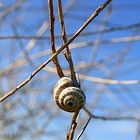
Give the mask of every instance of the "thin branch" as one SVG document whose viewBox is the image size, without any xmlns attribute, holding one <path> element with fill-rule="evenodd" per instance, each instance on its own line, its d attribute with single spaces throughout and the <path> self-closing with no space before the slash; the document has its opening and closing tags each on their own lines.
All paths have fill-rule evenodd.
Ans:
<svg viewBox="0 0 140 140">
<path fill-rule="evenodd" d="M 0 13 L 0 19 L 3 18 L 15 10 L 21 6 L 23 5 L 21 4 L 25 4 L 23 3 L 27 1 L 25 0 L 19 0 L 17 1 L 13 4 L 8 7 L 1 12 Z"/>
<path fill-rule="evenodd" d="M 140 41 L 140 36 L 136 35 L 136 36 L 123 37 L 119 38 L 121 37 L 115 38 L 114 38 L 107 40 L 103 40 L 99 43 L 102 44 L 110 44 L 123 43 L 136 41 Z M 97 44 L 99 42 L 96 40 L 94 41 L 93 41 L 85 42 L 87 41 L 72 44 L 70 45 L 71 49 L 79 48 L 83 48 L 89 46 L 93 46 Z"/>
<path fill-rule="evenodd" d="M 81 79 L 90 81 L 98 83 L 107 84 L 116 84 L 121 85 L 136 84 L 140 84 L 140 81 L 138 80 L 115 80 L 102 78 L 98 77 L 94 77 L 82 74 L 79 74 L 79 78 Z"/>
<path fill-rule="evenodd" d="M 125 26 L 112 27 L 107 29 L 105 29 L 102 31 L 96 31 L 81 33 L 79 37 L 94 35 L 102 33 L 108 33 L 118 31 L 122 31 L 130 29 L 134 29 L 140 27 L 140 23 L 139 22 L 137 23 Z M 22 39 L 27 40 L 31 39 L 42 40 L 49 40 L 50 38 L 49 36 L 45 36 L 33 35 L 34 36 L 30 35 L 9 35 L 7 36 L 0 36 L 0 40 L 13 40 Z M 59 39 L 60 37 L 60 35 L 55 35 L 55 39 Z M 70 37 L 72 36 L 72 35 L 71 33 L 66 36 Z"/>
<path fill-rule="evenodd" d="M 28 60 L 25 62 L 27 62 L 33 66 L 35 66 L 30 57 L 28 53 L 24 48 L 24 44 L 23 46 L 22 40 L 18 40 L 20 49 L 21 49 L 24 55 L 26 60 Z M 13 24 L 12 26 L 14 34 L 17 36 L 19 35 L 18 32 L 17 27 L 16 29 L 16 24 Z"/>
<path fill-rule="evenodd" d="M 42 64 L 34 71 L 33 72 L 31 75 L 20 84 L 15 88 L 9 92 L 4 95 L 4 96 L 0 98 L 0 102 L 1 102 L 7 98 L 12 95 L 17 91 L 20 89 L 30 81 L 31 81 L 34 76 L 40 71 L 49 63 L 60 53 L 71 43 L 72 43 L 77 36 L 82 32 L 95 17 L 98 16 L 99 13 L 113 0 L 107 0 L 104 4 L 98 7 L 95 11 L 87 20 L 79 29 L 71 38 L 68 42 L 60 47 L 55 54 L 54 54 L 47 60 Z"/>
<path fill-rule="evenodd" d="M 78 136 L 75 140 L 79 140 L 82 135 L 85 131 L 85 130 L 87 127 L 92 117 L 90 116 L 87 122 L 81 132 L 80 132 Z"/>
<path fill-rule="evenodd" d="M 58 0 L 58 12 L 60 21 L 61 29 L 62 38 L 65 45 L 67 42 L 67 37 L 65 29 L 65 26 L 63 18 L 63 13 L 61 0 Z M 78 87 L 78 82 L 77 82 L 75 74 L 74 67 L 71 55 L 71 53 L 68 45 L 66 48 L 65 56 L 69 64 L 69 66 L 71 74 L 72 79 L 75 83 Z"/>
<path fill-rule="evenodd" d="M 135 35 L 135 36 L 122 37 L 114 38 L 107 40 L 103 40 L 99 43 L 102 44 L 109 44 L 122 43 L 136 41 L 140 41 L 140 37 L 139 35 Z M 30 39 L 41 40 L 45 40 L 50 38 L 46 36 L 37 37 L 39 36 L 23 36 L 25 35 L 19 36 L 15 36 L 11 35 L 13 36 L 0 36 L 0 40 L 6 40 L 15 39 L 15 40 L 19 39 L 23 39 L 27 40 Z M 89 46 L 93 45 L 92 46 L 97 44 L 98 42 L 96 39 L 95 41 L 83 42 L 85 41 L 77 43 L 73 43 L 72 45 L 69 45 L 71 49 L 80 48 L 88 46 Z M 56 36 L 56 38 L 58 38 L 61 36 Z M 30 49 L 28 50 L 27 48 L 26 51 L 29 51 Z"/>
<path fill-rule="evenodd" d="M 79 111 L 81 110 L 78 110 L 78 111 L 74 113 L 71 124 L 70 130 L 68 134 L 67 135 L 67 140 L 73 140 L 74 133 L 77 126 L 78 119 Z"/>
<path fill-rule="evenodd" d="M 83 80 L 87 80 L 88 81 L 97 83 L 102 84 L 106 84 L 121 85 L 131 85 L 140 84 L 140 80 L 116 80 L 98 77 L 91 76 L 83 74 L 78 73 L 79 77 L 79 79 Z M 18 65 L 13 65 L 13 67 L 10 67 L 9 69 L 5 69 L 7 70 L 1 72 L 0 75 L 5 75 L 9 73 L 16 67 L 20 67 L 28 63 L 27 61 L 23 60 L 24 61 L 19 61 L 21 62 L 16 64 Z M 48 66 L 43 69 L 49 72 L 56 73 L 55 67 L 49 66 Z M 76 70 L 78 70 L 90 67 L 90 66 L 94 66 L 92 65 L 88 64 L 90 65 L 81 66 L 81 69 L 79 65 L 79 68 Z M 69 70 L 65 70 L 67 69 L 63 70 L 64 74 L 67 75 L 69 74 Z M 33 60 L 33 59 L 31 56 L 31 60 Z M 96 63 L 95 64 L 96 66 Z"/>
<path fill-rule="evenodd" d="M 54 29 L 54 23 L 55 19 L 53 11 L 53 1 L 52 0 L 48 0 L 48 4 L 49 14 L 50 28 L 50 38 L 51 44 L 52 54 L 55 54 L 56 52 L 55 44 Z M 63 72 L 58 60 L 57 55 L 53 60 L 54 63 L 56 67 L 57 72 L 60 78 L 64 76 Z"/>
<path fill-rule="evenodd" d="M 96 38 L 97 43 L 96 43 L 92 49 L 92 54 L 90 60 L 91 62 L 95 62 L 96 56 L 97 58 L 99 48 L 101 47 L 101 43 L 103 38 L 104 32 L 103 34 L 102 30 L 103 32 L 106 27 L 109 21 L 110 16 L 112 12 L 112 6 L 108 6 L 108 7 L 105 12 L 105 15 L 103 16 L 101 24 L 98 30 L 99 30 L 100 34 L 97 35 Z"/>
<path fill-rule="evenodd" d="M 108 84 L 119 85 L 123 85 L 136 84 L 140 84 L 140 80 L 119 80 L 107 79 L 99 77 L 90 76 L 78 73 L 79 77 L 79 79 L 84 80 L 85 80 L 97 83 L 104 84 Z M 44 69 L 50 72 L 56 73 L 55 70 L 55 68 L 50 66 L 48 66 Z M 69 74 L 69 70 L 64 70 L 64 72 L 67 76 Z"/>
<path fill-rule="evenodd" d="M 117 116 L 119 117 L 115 116 L 116 117 L 112 116 L 113 117 L 107 116 L 99 116 L 95 115 L 88 110 L 90 109 L 86 109 L 88 108 L 84 106 L 83 109 L 91 118 L 96 119 L 107 121 L 107 120 L 111 121 L 124 120 L 132 120 L 136 121 L 137 119 L 137 117 L 129 116 Z"/>
</svg>

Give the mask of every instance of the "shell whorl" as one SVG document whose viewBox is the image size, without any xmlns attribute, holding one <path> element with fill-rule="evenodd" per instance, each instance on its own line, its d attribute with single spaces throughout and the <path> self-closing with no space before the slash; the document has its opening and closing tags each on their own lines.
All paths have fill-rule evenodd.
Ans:
<svg viewBox="0 0 140 140">
<path fill-rule="evenodd" d="M 74 112 L 79 109 L 81 109 L 84 104 L 85 104 L 85 100 L 86 100 L 85 96 L 83 92 L 80 88 L 76 87 L 75 88 L 73 82 L 70 77 L 64 77 L 60 79 L 56 84 L 54 88 L 54 99 L 59 108 L 60 108 L 65 111 L 70 112 Z"/>
</svg>

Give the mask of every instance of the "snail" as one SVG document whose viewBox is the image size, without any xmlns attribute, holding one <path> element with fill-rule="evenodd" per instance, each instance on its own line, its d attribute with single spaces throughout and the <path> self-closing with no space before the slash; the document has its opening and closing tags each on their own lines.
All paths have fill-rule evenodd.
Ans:
<svg viewBox="0 0 140 140">
<path fill-rule="evenodd" d="M 54 95 L 54 99 L 59 108 L 60 108 L 65 111 L 70 112 L 74 112 L 80 109 L 84 106 L 86 99 L 86 98 L 83 91 L 79 88 L 75 86 L 74 85 L 74 84 L 71 78 L 69 77 L 62 77 L 56 84 L 54 87 L 54 91 L 53 89 Z"/>
</svg>

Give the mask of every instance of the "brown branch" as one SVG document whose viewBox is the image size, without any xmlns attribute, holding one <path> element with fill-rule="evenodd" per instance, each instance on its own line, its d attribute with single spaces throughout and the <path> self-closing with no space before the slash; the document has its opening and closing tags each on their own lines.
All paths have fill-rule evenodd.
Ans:
<svg viewBox="0 0 140 140">
<path fill-rule="evenodd" d="M 87 20 L 80 28 L 71 38 L 67 43 L 63 45 L 58 49 L 56 53 L 55 53 L 47 60 L 42 64 L 34 71 L 33 72 L 31 75 L 20 84 L 15 88 L 9 92 L 4 95 L 4 96 L 0 98 L 0 102 L 1 102 L 7 98 L 12 95 L 17 91 L 20 89 L 30 81 L 31 81 L 34 76 L 40 71 L 49 63 L 60 53 L 71 43 L 72 43 L 75 38 L 82 32 L 95 17 L 112 1 L 113 0 L 107 0 L 103 5 L 98 7 L 96 10 Z"/>
<path fill-rule="evenodd" d="M 67 135 L 67 140 L 73 140 L 74 133 L 77 126 L 78 117 L 80 109 L 79 111 L 78 109 L 78 111 L 74 113 L 72 120 L 70 129 L 68 134 Z"/>
<path fill-rule="evenodd" d="M 53 0 L 48 0 L 48 4 L 49 14 L 50 28 L 50 38 L 51 44 L 52 54 L 55 54 L 56 52 L 55 44 L 54 29 L 54 23 L 55 19 L 53 11 Z M 57 55 L 53 60 L 54 63 L 56 67 L 57 72 L 60 78 L 64 76 L 63 72 L 58 60 Z"/>
<path fill-rule="evenodd" d="M 67 42 L 67 37 L 65 29 L 65 26 L 63 18 L 63 13 L 61 0 L 57 0 L 58 2 L 58 12 L 60 21 L 61 29 L 62 38 L 65 45 Z M 78 82 L 77 82 L 75 74 L 74 67 L 71 55 L 71 53 L 68 45 L 66 48 L 65 56 L 69 64 L 69 66 L 70 70 L 72 79 L 75 83 L 77 87 L 78 86 Z"/>
</svg>

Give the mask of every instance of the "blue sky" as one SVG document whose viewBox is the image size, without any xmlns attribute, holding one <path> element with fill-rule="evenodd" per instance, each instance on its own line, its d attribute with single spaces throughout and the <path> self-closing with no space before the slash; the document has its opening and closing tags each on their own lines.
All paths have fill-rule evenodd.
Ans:
<svg viewBox="0 0 140 140">
<path fill-rule="evenodd" d="M 13 12 L 7 16 L 3 19 L 1 28 L 0 36 L 10 36 L 14 35 L 13 28 L 12 24 L 17 20 L 17 29 L 20 35 L 35 35 L 38 29 L 43 23 L 44 21 L 48 20 L 47 1 L 41 0 L 40 1 L 34 0 L 30 0 L 24 4 L 22 8 Z M 110 96 L 109 96 L 107 91 L 102 92 L 104 95 L 98 104 L 97 108 L 93 111 L 91 107 L 91 110 L 98 115 L 105 115 L 106 111 L 102 110 L 102 106 L 103 107 L 108 110 L 111 115 L 111 108 L 114 112 L 115 109 L 121 110 L 121 114 L 127 114 L 134 115 L 136 107 L 139 108 L 140 95 L 139 97 L 140 85 L 121 86 L 115 85 L 110 85 L 106 87 L 114 93 L 113 98 L 116 100 L 111 100 Z M 87 129 L 85 135 L 81 139 L 95 140 L 135 140 L 136 131 L 137 125 L 137 121 L 98 121 L 93 119 L 90 123 Z M 113 27 L 126 26 L 140 22 L 140 0 L 129 0 L 125 1 L 117 0 L 113 0 L 112 5 L 112 10 L 108 17 L 108 20 L 106 26 L 107 29 Z M 81 70 L 77 72 L 88 75 L 97 77 L 108 78 L 111 72 L 115 71 L 115 65 L 119 58 L 115 58 L 114 56 L 110 58 L 111 54 L 118 54 L 124 49 L 128 46 L 128 41 L 123 43 L 113 43 L 101 44 L 96 57 L 95 62 L 105 63 L 106 71 L 109 71 L 109 75 L 105 70 L 100 70 L 96 67 L 92 69 L 88 70 Z M 85 0 L 76 0 L 74 5 L 64 16 L 66 26 L 66 30 L 68 34 L 74 34 L 84 22 L 92 13 L 96 8 L 99 5 L 105 1 L 101 0 L 88 0 L 88 2 Z M 139 72 L 140 70 L 140 51 L 139 44 L 140 46 L 140 41 L 132 42 L 130 50 L 125 59 L 123 64 L 116 72 L 111 79 L 122 80 L 140 80 Z M 0 71 L 4 70 L 7 66 L 11 65 L 16 59 L 25 59 L 18 56 L 22 49 L 19 47 L 19 43 L 14 40 L 1 40 L 0 57 Z M 90 45 L 83 48 L 71 50 L 74 63 L 76 67 L 80 62 L 87 63 L 91 61 L 93 49 L 94 46 Z M 47 131 L 55 130 L 59 130 L 64 133 L 63 138 L 69 125 L 69 121 L 70 117 L 67 113 L 63 112 L 60 116 L 51 123 Z M 90 105 L 94 100 L 96 96 L 96 93 L 100 87 L 100 84 L 93 83 L 88 81 L 81 80 L 82 86 L 85 93 L 87 97 L 87 105 L 91 106 Z M 116 38 L 121 38 L 135 36 L 139 36 L 140 27 L 132 30 L 117 31 L 109 33 L 105 33 L 101 38 L 103 40 L 108 40 Z M 14 70 L 20 75 L 10 87 L 14 87 L 29 75 L 37 67 L 27 66 L 24 68 L 18 68 Z M 105 17 L 107 11 L 105 9 L 83 32 L 99 31 L 101 24 Z M 45 50 L 50 48 L 50 43 L 49 38 L 45 40 L 39 40 L 31 51 L 28 52 L 29 56 Z M 57 75 L 50 74 L 51 82 L 45 81 L 44 83 L 39 81 L 37 84 L 38 88 L 48 84 L 48 94 L 52 89 L 53 85 L 56 81 L 58 79 Z M 97 35 L 89 35 L 91 36 L 79 37 L 72 43 L 91 42 L 96 40 L 99 36 Z M 56 17 L 55 32 L 56 35 L 60 35 L 60 31 L 59 24 L 57 17 L 57 13 L 56 0 L 54 3 L 54 8 Z M 49 99 L 54 106 L 53 97 L 49 97 L 45 95 L 45 91 L 41 91 L 39 98 L 42 102 L 42 98 Z M 48 59 L 50 55 L 47 55 L 39 59 L 34 60 L 34 63 L 38 66 L 47 59 Z M 1 0 L 0 2 L 6 7 L 10 5 L 16 1 L 14 0 L 7 1 L 5 0 Z M 63 68 L 67 68 L 67 64 L 64 60 L 63 55 L 59 55 L 59 59 L 61 63 Z M 1 85 L 4 89 L 5 92 L 9 90 L 9 83 L 5 80 Z M 56 46 L 59 47 L 63 41 L 59 37 L 56 41 Z M 29 41 L 23 39 L 22 43 L 25 49 Z M 47 73 L 43 71 L 32 81 L 36 80 L 40 76 L 41 76 Z M 49 36 L 49 29 L 45 31 L 44 36 Z M 132 111 L 127 110 L 126 106 L 132 107 Z M 56 140 L 56 138 L 50 137 L 49 136 L 49 140 Z M 67 0 L 62 0 L 64 6 Z M 41 139 L 48 139 L 45 136 Z M 41 10 L 43 6 L 44 7 L 44 11 Z M 19 96 L 16 98 L 20 99 L 21 95 Z M 81 116 L 84 117 L 84 113 L 83 112 Z M 51 62 L 50 66 L 54 66 Z M 38 118 L 38 122 L 42 119 Z M 104 61 L 108 58 L 108 61 Z M 46 112 L 46 118 L 48 115 Z M 0 12 L 3 10 L 1 8 Z M 9 54 L 9 57 L 6 55 Z M 62 122 L 62 126 L 60 126 Z M 123 91 L 122 86 L 124 89 Z"/>
</svg>

